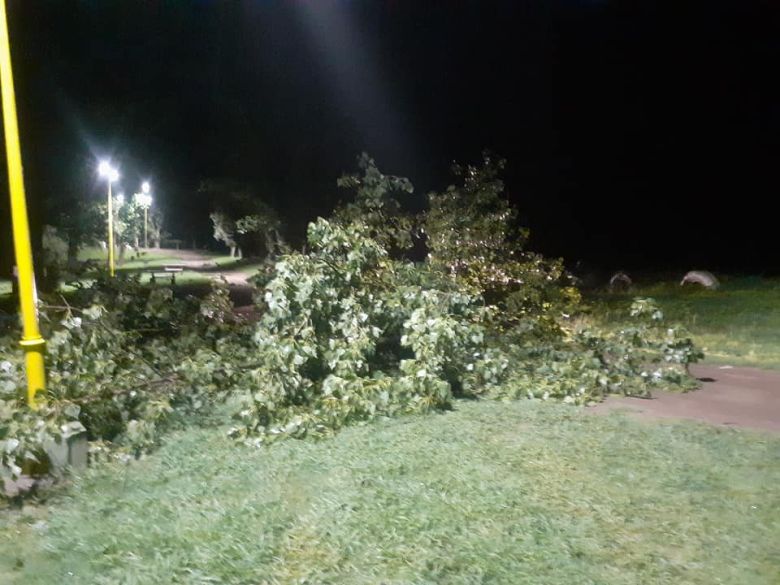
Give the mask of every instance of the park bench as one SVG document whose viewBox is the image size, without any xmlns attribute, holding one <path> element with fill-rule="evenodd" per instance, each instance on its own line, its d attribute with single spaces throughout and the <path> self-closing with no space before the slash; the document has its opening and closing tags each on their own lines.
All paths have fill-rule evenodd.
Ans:
<svg viewBox="0 0 780 585">
<path fill-rule="evenodd" d="M 157 277 L 170 277 L 172 286 L 176 284 L 175 277 L 177 273 L 182 273 L 185 267 L 183 264 L 168 264 L 161 267 L 151 268 L 146 270 L 151 274 L 150 281 L 151 283 L 155 283 Z"/>
</svg>

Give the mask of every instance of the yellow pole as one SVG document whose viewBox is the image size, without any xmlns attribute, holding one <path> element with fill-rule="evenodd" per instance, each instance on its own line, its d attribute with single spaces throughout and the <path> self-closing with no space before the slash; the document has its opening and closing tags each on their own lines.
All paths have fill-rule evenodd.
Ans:
<svg viewBox="0 0 780 585">
<path fill-rule="evenodd" d="M 26 202 L 16 109 L 5 0 L 0 0 L 0 83 L 2 87 L 2 104 L 11 206 L 14 245 L 18 275 L 18 286 L 23 326 L 21 345 L 25 352 L 27 384 L 27 399 L 29 407 L 36 410 L 38 404 L 37 393 L 45 391 L 44 347 L 46 343 L 40 333 L 38 325 L 36 290 Z"/>
<path fill-rule="evenodd" d="M 111 183 L 112 183 L 110 175 L 107 179 L 108 181 L 108 201 L 107 205 L 108 223 L 108 247 L 109 269 L 110 276 L 114 277 L 115 273 L 114 264 L 113 218 L 112 195 Z"/>
</svg>

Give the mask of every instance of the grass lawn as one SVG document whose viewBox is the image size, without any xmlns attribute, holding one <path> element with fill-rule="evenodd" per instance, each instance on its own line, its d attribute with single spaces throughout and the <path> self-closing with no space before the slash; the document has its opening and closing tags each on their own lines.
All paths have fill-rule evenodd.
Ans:
<svg viewBox="0 0 780 585">
<path fill-rule="evenodd" d="M 117 270 L 136 270 L 146 268 L 160 267 L 181 261 L 190 250 L 182 250 L 183 254 L 177 249 L 149 249 L 141 252 L 139 258 L 135 258 L 133 254 L 128 254 L 125 261 L 121 265 L 117 265 Z M 79 251 L 79 260 L 96 260 L 107 261 L 107 252 L 98 247 L 88 247 Z M 219 265 L 236 262 L 232 257 L 199 250 L 198 254 Z"/>
<path fill-rule="evenodd" d="M 159 268 L 185 260 L 192 260 L 192 250 L 159 249 L 150 249 L 141 252 L 139 259 L 130 254 L 123 263 L 117 265 L 117 272 L 135 272 L 153 268 Z M 197 250 L 197 255 L 203 257 L 204 263 L 210 265 L 206 269 L 213 271 L 215 267 L 225 270 L 238 270 L 250 273 L 256 272 L 262 264 L 207 251 Z M 105 260 L 107 253 L 98 248 L 86 248 L 79 253 L 80 260 L 93 259 Z M 184 282 L 190 283 L 197 282 L 206 282 L 210 279 L 208 274 L 200 274 L 190 270 L 181 275 Z M 147 281 L 146 274 L 143 280 Z"/>
<path fill-rule="evenodd" d="M 148 268 L 159 268 L 170 264 L 174 264 L 180 262 L 181 258 L 175 255 L 174 251 L 167 251 L 157 254 L 145 252 L 137 259 L 131 256 L 127 257 L 123 263 L 117 265 L 117 271 L 131 271 Z"/>
<path fill-rule="evenodd" d="M 705 350 L 707 361 L 719 363 L 780 369 L 780 279 L 735 278 L 724 281 L 720 290 L 684 289 L 672 283 L 636 287 L 628 294 L 614 294 L 602 293 L 591 296 L 596 308 L 595 315 L 601 322 L 617 326 L 623 319 L 630 299 L 636 296 L 650 296 L 658 301 L 669 319 L 683 323 L 692 333 L 695 339 Z"/>
<path fill-rule="evenodd" d="M 29 506 L 0 514 L 0 582 L 8 585 L 53 583 L 106 584 L 218 583 L 451 584 L 776 584 L 780 569 L 777 541 L 780 530 L 780 437 L 686 423 L 643 423 L 618 416 L 596 417 L 574 407 L 524 401 L 511 403 L 459 401 L 452 413 L 390 420 L 347 429 L 328 441 L 286 441 L 268 448 L 251 449 L 234 444 L 220 428 L 193 428 L 170 435 L 161 450 L 138 462 L 94 468 L 46 507 Z"/>
<path fill-rule="evenodd" d="M 203 258 L 204 266 L 203 270 L 195 269 L 188 269 L 176 274 L 176 284 L 185 286 L 196 285 L 204 285 L 212 281 L 216 272 L 240 272 L 252 277 L 263 265 L 263 262 L 252 259 L 238 259 L 222 254 L 198 250 L 196 255 Z M 141 283 L 149 283 L 152 275 L 145 270 L 193 259 L 192 250 L 150 249 L 141 253 L 140 259 L 129 256 L 127 260 L 116 267 L 117 273 L 141 273 Z M 106 252 L 98 247 L 90 247 L 79 251 L 79 260 L 106 261 Z M 10 280 L 0 279 L 0 300 L 8 300 L 12 290 Z M 64 293 L 72 292 L 76 287 L 73 283 L 62 283 L 59 292 Z M 170 278 L 157 277 L 157 284 L 170 286 Z M 86 286 L 90 285 L 93 279 L 88 276 L 81 279 L 80 284 Z"/>
</svg>

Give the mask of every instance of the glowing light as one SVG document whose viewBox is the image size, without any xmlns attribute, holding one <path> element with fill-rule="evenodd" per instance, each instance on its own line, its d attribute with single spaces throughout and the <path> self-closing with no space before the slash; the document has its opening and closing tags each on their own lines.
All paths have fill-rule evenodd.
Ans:
<svg viewBox="0 0 780 585">
<path fill-rule="evenodd" d="M 98 167 L 98 172 L 100 176 L 106 178 L 110 182 L 114 182 L 118 180 L 119 176 L 118 170 L 114 169 L 108 161 L 101 161 Z"/>
<path fill-rule="evenodd" d="M 141 186 L 143 194 L 148 194 L 150 191 L 150 185 L 148 181 L 144 181 Z"/>
</svg>

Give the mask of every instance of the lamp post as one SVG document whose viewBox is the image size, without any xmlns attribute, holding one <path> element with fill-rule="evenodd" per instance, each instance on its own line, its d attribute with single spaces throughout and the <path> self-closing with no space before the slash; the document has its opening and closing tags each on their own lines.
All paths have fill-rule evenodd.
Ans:
<svg viewBox="0 0 780 585">
<path fill-rule="evenodd" d="M 44 347 L 45 341 L 39 331 L 38 323 L 36 291 L 25 194 L 13 79 L 5 0 L 0 0 L 0 83 L 2 91 L 2 105 L 11 208 L 13 236 L 18 276 L 18 286 L 23 329 L 21 344 L 25 353 L 25 362 L 27 382 L 27 403 L 30 408 L 36 409 L 38 405 L 37 393 L 45 391 Z"/>
<path fill-rule="evenodd" d="M 152 203 L 152 197 L 150 193 L 150 185 L 148 181 L 144 181 L 141 186 L 141 193 L 135 194 L 136 202 L 144 209 L 144 248 L 148 250 L 148 210 Z"/>
<path fill-rule="evenodd" d="M 102 161 L 98 166 L 99 175 L 107 180 L 108 186 L 107 202 L 108 228 L 108 257 L 109 273 L 112 278 L 115 274 L 114 253 L 113 222 L 112 183 L 119 179 L 119 172 L 112 167 L 107 161 Z"/>
</svg>

